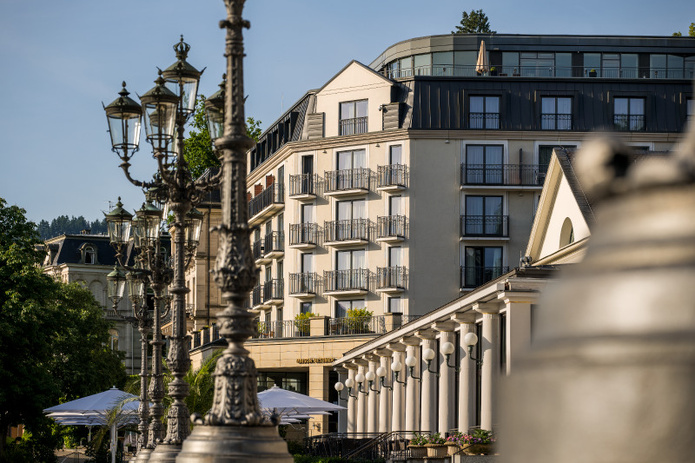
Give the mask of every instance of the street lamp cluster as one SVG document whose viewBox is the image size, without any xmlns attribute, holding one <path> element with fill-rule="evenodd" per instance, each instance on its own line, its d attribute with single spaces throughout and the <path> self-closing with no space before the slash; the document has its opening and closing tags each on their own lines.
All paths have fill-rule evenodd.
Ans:
<svg viewBox="0 0 695 463">
<path fill-rule="evenodd" d="M 153 373 L 151 387 L 153 404 L 149 429 L 142 424 L 148 420 L 145 385 L 146 360 L 141 375 L 141 436 L 137 461 L 163 462 L 212 461 L 251 461 L 257 458 L 286 462 L 291 462 L 286 445 L 276 432 L 280 417 L 263 415 L 258 404 L 256 368 L 243 343 L 254 334 L 253 315 L 243 306 L 258 277 L 250 247 L 246 190 L 246 153 L 254 144 L 245 131 L 243 84 L 243 28 L 250 24 L 241 17 L 244 0 L 225 0 L 228 18 L 219 24 L 226 29 L 227 76 L 220 89 L 205 102 L 210 133 L 223 166 L 217 174 L 194 179 L 183 155 L 185 123 L 194 111 L 199 80 L 202 73 L 186 61 L 190 47 L 182 39 L 174 47 L 178 61 L 159 73 L 154 87 L 140 97 L 140 105 L 130 98 L 124 81 L 118 98 L 105 107 L 113 151 L 119 156 L 124 174 L 131 183 L 147 191 L 147 201 L 134 217 L 119 204 L 107 217 L 109 233 L 120 263 L 129 273 L 115 269 L 109 282 L 110 293 L 114 298 L 123 297 L 125 283 L 130 275 L 133 308 L 145 325 L 149 324 L 154 334 Z M 202 224 L 202 216 L 194 207 L 206 193 L 220 187 L 222 200 L 222 222 L 218 229 L 220 245 L 213 273 L 227 307 L 218 316 L 219 332 L 228 344 L 215 369 L 215 389 L 212 408 L 204 418 L 196 418 L 196 427 L 191 435 L 188 409 L 184 402 L 190 388 L 183 378 L 190 366 L 185 319 L 185 287 L 184 269 L 195 252 Z M 161 400 L 157 394 L 164 387 L 155 380 L 161 373 L 154 364 L 161 355 L 161 305 L 167 286 L 172 295 L 171 328 L 167 365 L 174 379 L 169 383 L 168 394 L 172 401 L 167 417 L 166 437 L 157 433 L 156 426 L 161 417 Z M 151 181 L 139 181 L 130 175 L 131 158 L 138 151 L 142 119 L 159 169 Z M 162 223 L 164 219 L 171 223 L 173 257 L 171 261 L 162 249 Z M 146 302 L 147 284 L 154 292 L 154 313 L 150 322 Z M 140 251 L 134 265 L 127 266 L 125 256 L 131 245 Z M 148 329 L 141 331 L 145 357 Z"/>
<path fill-rule="evenodd" d="M 381 365 L 374 371 L 368 371 L 365 375 L 361 372 L 357 373 L 354 378 L 346 378 L 345 383 L 335 382 L 334 387 L 340 399 L 345 400 L 349 397 L 357 398 L 359 393 L 368 394 L 372 392 L 379 394 L 383 388 L 392 390 L 395 383 L 406 385 L 409 377 L 415 380 L 423 379 L 415 375 L 414 370 L 418 362 L 417 358 L 411 355 L 405 358 L 405 365 L 409 368 L 404 380 L 400 380 L 399 376 L 403 371 L 404 364 L 395 359 L 391 364 L 391 369 L 393 376 L 390 384 L 386 384 L 387 369 Z M 467 347 L 469 359 L 476 362 L 479 367 L 483 361 L 473 356 L 473 347 L 479 342 L 476 333 L 468 332 L 464 337 L 464 343 Z M 446 366 L 458 372 L 459 368 L 455 365 L 450 363 L 451 356 L 455 351 L 455 345 L 450 342 L 446 342 L 441 345 L 440 351 L 446 358 Z M 422 353 L 422 357 L 426 364 L 427 371 L 439 377 L 438 371 L 431 369 L 431 362 L 436 358 L 436 352 L 430 348 L 425 348 Z M 340 393 L 347 387 L 348 397 L 341 397 Z M 379 378 L 379 388 L 375 387 L 374 383 L 377 377 Z M 357 394 L 353 395 L 352 391 L 357 384 Z M 362 389 L 366 380 L 368 387 Z"/>
</svg>

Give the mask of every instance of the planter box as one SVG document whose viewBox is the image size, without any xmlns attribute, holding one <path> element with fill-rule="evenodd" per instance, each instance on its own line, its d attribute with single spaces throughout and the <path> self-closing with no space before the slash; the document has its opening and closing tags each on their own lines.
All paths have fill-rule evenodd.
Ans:
<svg viewBox="0 0 695 463">
<path fill-rule="evenodd" d="M 447 448 L 450 447 L 445 444 L 426 444 L 427 454 L 427 458 L 445 458 L 447 455 Z"/>
<path fill-rule="evenodd" d="M 447 444 L 447 455 L 450 456 L 456 454 L 462 448 L 458 445 L 454 444 Z"/>
<path fill-rule="evenodd" d="M 428 451 L 427 453 L 427 449 L 425 446 L 421 446 L 407 445 L 410 450 L 411 454 L 411 458 L 416 459 L 423 458 L 423 459 L 427 457 Z"/>
<path fill-rule="evenodd" d="M 467 455 L 491 455 L 494 451 L 493 444 L 474 444 L 463 448 L 463 452 Z"/>
</svg>

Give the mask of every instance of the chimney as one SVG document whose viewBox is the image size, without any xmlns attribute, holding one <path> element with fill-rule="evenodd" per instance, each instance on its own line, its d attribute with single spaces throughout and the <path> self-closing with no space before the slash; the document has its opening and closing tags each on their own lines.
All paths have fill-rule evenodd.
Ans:
<svg viewBox="0 0 695 463">
<path fill-rule="evenodd" d="M 258 196 L 263 190 L 263 187 L 261 183 L 254 185 L 254 196 Z"/>
</svg>

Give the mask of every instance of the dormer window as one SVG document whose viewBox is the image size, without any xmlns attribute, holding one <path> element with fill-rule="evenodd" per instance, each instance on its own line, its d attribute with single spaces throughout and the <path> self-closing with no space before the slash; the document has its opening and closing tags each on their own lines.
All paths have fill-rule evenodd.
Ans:
<svg viewBox="0 0 695 463">
<path fill-rule="evenodd" d="M 339 126 L 339 135 L 352 135 L 366 133 L 368 128 L 367 119 L 368 100 L 363 100 L 340 102 Z"/>
<path fill-rule="evenodd" d="M 84 243 L 79 249 L 81 253 L 81 261 L 83 264 L 92 265 L 97 263 L 96 249 L 93 245 Z"/>
</svg>

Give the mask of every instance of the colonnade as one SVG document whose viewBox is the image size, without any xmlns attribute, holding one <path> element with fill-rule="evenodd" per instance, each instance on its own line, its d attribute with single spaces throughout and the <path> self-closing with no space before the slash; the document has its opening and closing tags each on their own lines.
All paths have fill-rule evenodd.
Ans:
<svg viewBox="0 0 695 463">
<path fill-rule="evenodd" d="M 490 430 L 496 422 L 495 397 L 497 380 L 502 366 L 500 352 L 508 343 L 500 343 L 500 323 L 499 304 L 475 304 L 469 312 L 452 314 L 445 320 L 440 320 L 403 335 L 341 365 L 345 369 L 340 377 L 347 387 L 340 394 L 347 403 L 347 416 L 339 421 L 340 431 L 366 433 L 397 431 L 443 433 L 456 429 L 464 431 L 475 425 Z M 479 335 L 481 358 L 475 358 L 476 346 L 471 357 L 464 339 L 466 333 L 477 331 Z M 448 343 L 453 344 L 453 353 L 447 358 L 441 347 Z M 476 374 L 480 375 L 479 390 L 476 384 Z M 432 357 L 428 365 L 427 356 Z"/>
</svg>

